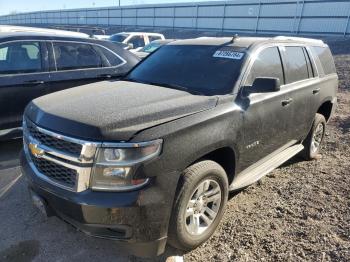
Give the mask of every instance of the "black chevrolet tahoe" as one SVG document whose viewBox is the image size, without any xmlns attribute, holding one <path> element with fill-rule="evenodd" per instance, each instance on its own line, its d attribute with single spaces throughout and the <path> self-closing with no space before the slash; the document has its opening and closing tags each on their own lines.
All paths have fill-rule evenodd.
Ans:
<svg viewBox="0 0 350 262">
<path fill-rule="evenodd" d="M 21 126 L 23 113 L 26 106 L 33 99 L 47 94 L 65 89 L 108 79 L 120 78 L 126 74 L 141 60 L 129 51 L 124 50 L 123 46 L 106 41 L 101 41 L 89 38 L 80 38 L 72 36 L 62 35 L 61 30 L 57 33 L 23 32 L 0 32 L 0 141 L 21 136 Z"/>
<path fill-rule="evenodd" d="M 327 122 L 335 109 L 338 79 L 329 47 L 320 40 L 286 37 L 262 38 L 234 37 L 230 38 L 202 38 L 176 41 L 160 48 L 135 67 L 121 82 L 101 82 L 58 92 L 34 100 L 26 108 L 23 125 L 24 133 L 24 150 L 21 156 L 21 165 L 29 186 L 35 205 L 48 215 L 56 215 L 89 235 L 119 241 L 136 255 L 143 256 L 160 255 L 164 250 L 166 243 L 183 250 L 191 250 L 206 241 L 213 233 L 223 216 L 229 193 L 246 187 L 255 182 L 293 156 L 299 154 L 310 160 L 318 157 Z"/>
</svg>

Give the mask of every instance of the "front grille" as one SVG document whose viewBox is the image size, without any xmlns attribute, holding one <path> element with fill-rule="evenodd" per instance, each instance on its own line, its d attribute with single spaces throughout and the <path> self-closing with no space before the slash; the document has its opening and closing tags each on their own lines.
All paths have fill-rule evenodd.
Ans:
<svg viewBox="0 0 350 262">
<path fill-rule="evenodd" d="M 75 143 L 66 141 L 46 134 L 39 131 L 38 130 L 30 121 L 27 121 L 27 129 L 31 136 L 37 140 L 37 141 L 46 146 L 60 151 L 66 153 L 79 157 L 81 153 L 82 149 L 82 145 L 80 144 Z"/>
<path fill-rule="evenodd" d="M 65 186 L 70 188 L 74 188 L 76 183 L 77 173 L 77 171 L 63 166 L 47 160 L 42 158 L 38 158 L 30 154 L 31 159 L 33 163 L 39 172 L 52 180 Z"/>
</svg>

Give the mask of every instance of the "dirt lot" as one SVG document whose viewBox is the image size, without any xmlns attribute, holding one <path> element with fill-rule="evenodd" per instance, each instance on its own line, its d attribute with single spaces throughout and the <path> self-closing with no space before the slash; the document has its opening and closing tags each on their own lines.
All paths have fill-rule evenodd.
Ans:
<svg viewBox="0 0 350 262">
<path fill-rule="evenodd" d="M 321 159 L 309 163 L 295 158 L 273 172 L 256 184 L 237 194 L 231 196 L 222 222 L 219 229 L 209 241 L 195 250 L 184 255 L 184 261 L 350 261 L 350 39 L 327 39 L 335 56 L 338 73 L 340 78 L 339 105 L 335 116 L 329 125 Z M 25 187 L 25 182 L 20 175 L 15 156 L 20 148 L 20 142 L 12 142 L 7 145 L 0 145 L 0 261 L 153 261 L 134 258 L 120 252 L 113 242 L 90 238 L 72 228 L 56 218 L 43 219 L 31 205 Z M 168 247 L 165 255 L 156 260 L 162 261 L 167 257 L 178 252 Z M 10 182 L 17 180 L 7 192 L 3 191 Z"/>
</svg>

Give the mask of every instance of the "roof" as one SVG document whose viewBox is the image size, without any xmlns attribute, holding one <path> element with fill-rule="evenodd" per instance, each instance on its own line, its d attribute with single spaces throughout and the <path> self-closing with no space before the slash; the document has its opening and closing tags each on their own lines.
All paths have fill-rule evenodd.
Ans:
<svg viewBox="0 0 350 262">
<path fill-rule="evenodd" d="M 47 34 L 60 36 L 75 37 L 87 38 L 90 36 L 84 33 L 71 31 L 65 30 L 61 30 L 46 28 L 28 27 L 22 26 L 18 26 L 0 25 L 0 33 L 10 33 L 17 32 L 38 33 L 42 33 Z"/>
<path fill-rule="evenodd" d="M 253 45 L 257 44 L 272 43 L 294 43 L 307 44 L 324 45 L 322 40 L 313 39 L 309 38 L 289 37 L 282 36 L 274 37 L 240 37 L 238 36 L 234 38 L 234 37 L 201 37 L 193 39 L 178 40 L 169 44 L 170 45 L 205 45 L 218 46 L 223 45 L 241 48 L 248 48 Z"/>
<path fill-rule="evenodd" d="M 30 32 L 0 32 L 0 40 L 3 41 L 25 40 L 29 39 L 44 40 L 67 40 L 76 41 L 78 40 L 82 42 L 88 41 L 86 42 L 96 42 L 101 41 L 103 40 L 99 40 L 90 38 L 71 36 L 60 35 L 48 33 Z"/>
<path fill-rule="evenodd" d="M 123 34 L 140 34 L 155 35 L 163 35 L 159 33 L 147 32 L 119 32 L 121 33 L 117 33 L 114 35 Z"/>
</svg>

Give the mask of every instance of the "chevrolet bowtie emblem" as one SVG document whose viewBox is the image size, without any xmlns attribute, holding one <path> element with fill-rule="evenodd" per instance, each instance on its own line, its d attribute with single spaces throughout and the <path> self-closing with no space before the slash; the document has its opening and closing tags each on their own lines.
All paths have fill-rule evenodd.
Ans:
<svg viewBox="0 0 350 262">
<path fill-rule="evenodd" d="M 34 155 L 36 157 L 40 157 L 44 155 L 45 151 L 44 153 L 44 150 L 40 149 L 37 144 L 31 143 L 30 142 L 28 146 L 29 148 L 29 149 L 33 156 Z"/>
</svg>

